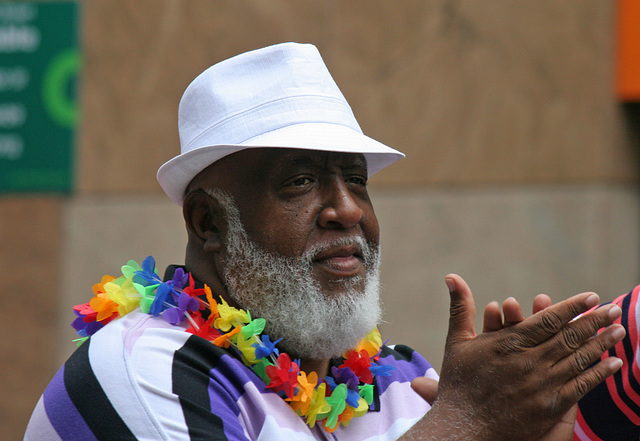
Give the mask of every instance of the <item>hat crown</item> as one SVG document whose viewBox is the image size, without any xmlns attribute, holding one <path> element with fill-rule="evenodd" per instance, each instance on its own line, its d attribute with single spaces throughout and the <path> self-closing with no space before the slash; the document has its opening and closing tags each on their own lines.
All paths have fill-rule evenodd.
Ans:
<svg viewBox="0 0 640 441">
<path fill-rule="evenodd" d="M 213 65 L 193 80 L 185 91 L 179 106 L 179 131 L 182 154 L 206 144 L 238 145 L 269 132 L 294 124 L 319 121 L 343 125 L 362 133 L 350 107 L 326 67 L 317 48 L 311 44 L 283 43 L 241 54 Z"/>
</svg>

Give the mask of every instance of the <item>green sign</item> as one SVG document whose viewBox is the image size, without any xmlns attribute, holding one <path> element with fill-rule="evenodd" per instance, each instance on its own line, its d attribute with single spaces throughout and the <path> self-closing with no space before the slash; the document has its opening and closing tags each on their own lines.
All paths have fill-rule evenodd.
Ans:
<svg viewBox="0 0 640 441">
<path fill-rule="evenodd" d="M 78 119 L 77 90 L 81 60 L 78 45 L 78 6 L 77 2 L 0 2 L 0 192 L 68 192 L 72 189 L 73 177 L 73 152 L 75 129 Z"/>
</svg>

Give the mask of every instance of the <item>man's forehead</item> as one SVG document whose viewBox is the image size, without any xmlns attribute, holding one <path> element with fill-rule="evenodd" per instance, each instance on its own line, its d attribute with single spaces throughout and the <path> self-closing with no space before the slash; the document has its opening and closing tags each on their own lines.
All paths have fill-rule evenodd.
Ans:
<svg viewBox="0 0 640 441">
<path fill-rule="evenodd" d="M 261 179 L 269 175 L 307 167 L 319 169 L 333 165 L 343 168 L 358 169 L 365 173 L 367 172 L 367 161 L 363 154 L 289 148 L 249 148 L 234 153 L 219 160 L 202 171 L 192 182 L 189 187 L 191 189 L 199 187 L 219 186 L 223 188 L 240 180 L 248 180 Z"/>
<path fill-rule="evenodd" d="M 350 153 L 300 149 L 277 148 L 268 153 L 272 165 L 279 165 L 282 167 L 291 167 L 321 165 L 329 163 L 336 163 L 350 167 L 362 167 L 366 169 L 366 160 L 363 154 L 359 153 Z"/>
</svg>

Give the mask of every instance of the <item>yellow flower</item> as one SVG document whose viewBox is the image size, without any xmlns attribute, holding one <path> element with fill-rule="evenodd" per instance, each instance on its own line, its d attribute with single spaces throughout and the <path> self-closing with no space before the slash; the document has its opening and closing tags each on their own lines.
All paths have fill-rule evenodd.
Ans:
<svg viewBox="0 0 640 441">
<path fill-rule="evenodd" d="M 291 399 L 287 398 L 286 401 L 291 401 L 291 407 L 300 415 L 304 415 L 307 411 L 313 397 L 314 389 L 318 381 L 318 377 L 316 372 L 312 372 L 307 376 L 305 372 L 301 371 L 298 377 L 298 394 Z"/>
<path fill-rule="evenodd" d="M 233 326 L 241 326 L 249 322 L 249 319 L 246 311 L 237 309 L 237 308 L 229 306 L 225 300 L 221 298 L 222 303 L 218 305 L 219 318 L 215 319 L 214 326 L 224 332 L 227 332 Z"/>
<path fill-rule="evenodd" d="M 244 334 L 240 332 L 237 334 L 237 338 L 236 345 L 242 354 L 242 359 L 245 364 L 250 364 L 252 365 L 258 363 L 255 356 L 255 349 L 252 345 L 259 342 L 259 341 L 256 335 L 253 335 L 248 338 L 245 338 Z"/>
<path fill-rule="evenodd" d="M 325 397 L 326 383 L 322 383 L 314 392 L 311 402 L 305 414 L 306 416 L 306 421 L 309 427 L 313 428 L 315 424 L 318 417 L 322 418 L 324 415 L 328 414 L 331 410 L 331 406 L 326 402 Z"/>
<path fill-rule="evenodd" d="M 126 279 L 117 279 L 114 281 L 105 283 L 104 288 L 106 292 L 106 295 L 109 299 L 118 304 L 118 311 L 120 316 L 123 316 L 135 309 L 139 305 L 141 298 L 140 294 L 133 285 L 132 278 Z"/>
<path fill-rule="evenodd" d="M 377 328 L 374 328 L 359 342 L 355 349 L 358 353 L 363 349 L 367 351 L 369 357 L 373 357 L 379 352 L 381 347 L 383 343 L 380 333 Z"/>
</svg>

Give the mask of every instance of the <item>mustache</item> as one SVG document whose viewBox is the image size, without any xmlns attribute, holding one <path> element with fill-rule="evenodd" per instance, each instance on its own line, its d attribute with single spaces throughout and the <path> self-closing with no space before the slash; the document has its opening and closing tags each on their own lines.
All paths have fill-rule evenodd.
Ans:
<svg viewBox="0 0 640 441">
<path fill-rule="evenodd" d="M 312 245 L 305 251 L 301 257 L 302 261 L 310 265 L 318 255 L 334 248 L 357 245 L 359 248 L 366 266 L 374 262 L 379 252 L 377 245 L 371 244 L 362 237 L 360 236 L 348 236 L 334 239 Z"/>
</svg>

